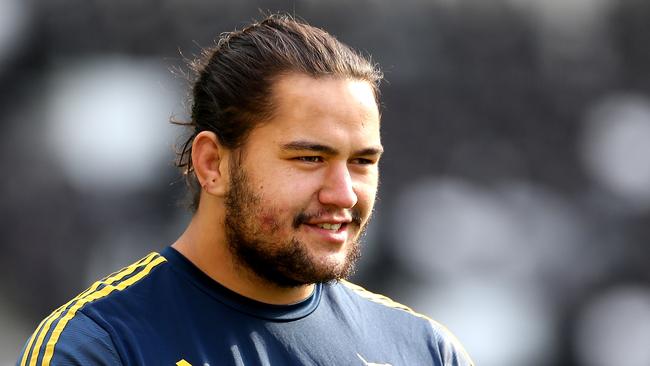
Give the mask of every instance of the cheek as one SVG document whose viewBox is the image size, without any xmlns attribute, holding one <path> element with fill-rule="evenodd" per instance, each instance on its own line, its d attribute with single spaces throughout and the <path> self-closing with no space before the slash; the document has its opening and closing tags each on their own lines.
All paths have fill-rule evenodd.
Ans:
<svg viewBox="0 0 650 366">
<path fill-rule="evenodd" d="M 370 182 L 366 182 L 359 185 L 356 191 L 357 196 L 360 203 L 362 202 L 365 206 L 371 207 L 374 203 L 376 197 L 377 191 L 377 181 L 372 181 Z"/>
<path fill-rule="evenodd" d="M 318 177 L 311 175 L 286 175 L 287 179 L 280 181 L 268 190 L 266 189 L 267 199 L 271 200 L 273 204 L 280 208 L 288 210 L 295 209 L 301 209 L 309 205 L 312 200 L 316 197 L 320 186 Z"/>
<path fill-rule="evenodd" d="M 274 215 L 270 213 L 262 213 L 259 218 L 261 229 L 262 231 L 267 232 L 274 233 L 278 231 L 280 227 L 280 225 L 277 217 Z"/>
<path fill-rule="evenodd" d="M 257 227 L 261 233 L 274 234 L 285 231 L 292 223 L 294 218 L 294 214 L 285 203 L 284 203 L 279 200 L 263 200 L 261 205 L 258 206 L 254 214 Z"/>
</svg>

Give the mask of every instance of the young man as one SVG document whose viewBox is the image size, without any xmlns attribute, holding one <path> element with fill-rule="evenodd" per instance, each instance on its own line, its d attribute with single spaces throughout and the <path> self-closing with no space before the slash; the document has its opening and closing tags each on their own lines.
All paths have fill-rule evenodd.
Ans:
<svg viewBox="0 0 650 366">
<path fill-rule="evenodd" d="M 228 34 L 195 65 L 199 74 L 193 88 L 192 133 L 178 160 L 194 190 L 194 215 L 186 231 L 173 245 L 103 279 L 53 313 L 41 323 L 24 348 L 18 365 L 411 365 L 471 365 L 471 361 L 453 337 L 442 326 L 404 306 L 345 281 L 359 255 L 359 239 L 371 215 L 378 185 L 378 162 L 382 153 L 377 87 L 382 75 L 372 64 L 327 33 L 286 16 L 271 16 L 240 31 Z"/>
</svg>

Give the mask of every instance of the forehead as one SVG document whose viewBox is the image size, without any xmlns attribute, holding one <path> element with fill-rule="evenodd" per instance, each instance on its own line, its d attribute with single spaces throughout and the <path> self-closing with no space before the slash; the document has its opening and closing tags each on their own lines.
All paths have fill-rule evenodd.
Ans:
<svg viewBox="0 0 650 366">
<path fill-rule="evenodd" d="M 287 107 L 291 108 L 297 105 L 306 108 L 315 108 L 317 112 L 328 111 L 338 112 L 341 107 L 354 107 L 378 113 L 378 109 L 373 88 L 370 82 L 357 79 L 331 76 L 313 77 L 299 73 L 290 73 L 279 77 L 273 84 L 272 97 L 278 108 L 287 113 Z"/>
<path fill-rule="evenodd" d="M 276 139 L 300 138 L 326 140 L 331 139 L 333 143 L 364 144 L 379 144 L 379 112 L 372 86 L 369 82 L 355 79 L 332 77 L 322 77 L 316 78 L 301 74 L 290 74 L 279 77 L 275 82 L 272 90 L 273 106 L 273 117 L 254 131 L 263 132 L 268 136 L 272 135 Z"/>
</svg>

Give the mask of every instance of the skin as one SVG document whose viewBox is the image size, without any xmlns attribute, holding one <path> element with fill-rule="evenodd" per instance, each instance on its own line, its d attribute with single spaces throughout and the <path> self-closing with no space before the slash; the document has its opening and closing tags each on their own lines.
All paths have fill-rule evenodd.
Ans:
<svg viewBox="0 0 650 366">
<path fill-rule="evenodd" d="M 275 82 L 272 94 L 276 104 L 274 117 L 253 129 L 241 150 L 232 151 L 220 144 L 214 133 L 205 131 L 196 136 L 192 150 L 194 170 L 203 189 L 198 209 L 186 230 L 173 246 L 206 274 L 224 286 L 244 296 L 269 304 L 290 304 L 305 299 L 313 292 L 314 283 L 308 283 L 290 287 L 276 285 L 257 275 L 238 260 L 229 249 L 224 225 L 226 212 L 225 199 L 231 183 L 230 166 L 234 153 L 241 157 L 239 168 L 245 172 L 249 187 L 259 199 L 258 209 L 248 215 L 248 224 L 257 228 L 256 233 L 277 246 L 287 246 L 293 239 L 303 244 L 310 259 L 320 269 L 342 268 L 353 245 L 371 214 L 377 192 L 379 159 L 382 151 L 380 136 L 380 117 L 370 84 L 364 81 L 330 77 L 315 78 L 295 73 L 282 76 Z M 315 224 L 344 222 L 342 229 L 335 234 Z M 307 213 L 310 217 L 307 222 L 294 227 L 294 219 L 298 213 Z M 360 225 L 350 222 L 353 210 L 361 216 Z"/>
</svg>

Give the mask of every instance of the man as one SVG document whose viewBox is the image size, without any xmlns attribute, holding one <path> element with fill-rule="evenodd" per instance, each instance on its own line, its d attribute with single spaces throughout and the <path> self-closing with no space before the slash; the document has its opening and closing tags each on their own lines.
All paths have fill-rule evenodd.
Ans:
<svg viewBox="0 0 650 366">
<path fill-rule="evenodd" d="M 186 231 L 173 245 L 99 281 L 43 321 L 26 344 L 18 365 L 396 365 L 471 365 L 470 359 L 445 328 L 404 306 L 345 281 L 359 255 L 359 239 L 371 215 L 378 184 L 378 162 L 382 153 L 379 128 L 378 84 L 382 75 L 371 63 L 323 31 L 286 16 L 273 15 L 240 31 L 228 34 L 196 64 L 198 76 L 193 88 L 191 134 L 178 159 L 194 189 L 194 215 Z"/>
</svg>

